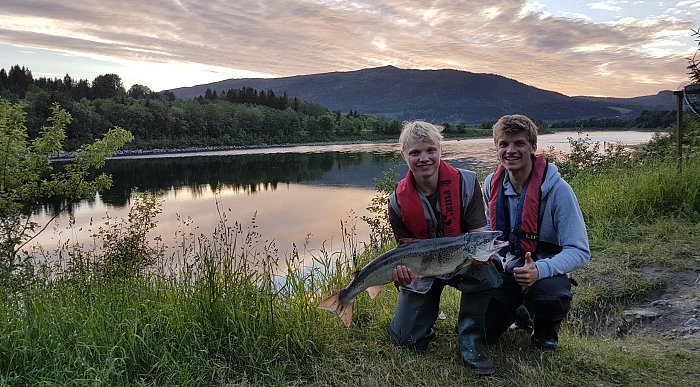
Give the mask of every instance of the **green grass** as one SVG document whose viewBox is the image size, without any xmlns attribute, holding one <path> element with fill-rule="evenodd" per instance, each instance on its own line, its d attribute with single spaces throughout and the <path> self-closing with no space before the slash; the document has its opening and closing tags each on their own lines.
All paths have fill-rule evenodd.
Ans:
<svg viewBox="0 0 700 387">
<path fill-rule="evenodd" d="M 689 385 L 699 376 L 697 369 L 698 355 L 684 350 L 682 342 L 668 343 L 654 339 L 640 338 L 625 340 L 585 338 L 567 331 L 562 334 L 562 345 L 555 354 L 542 353 L 530 347 L 527 335 L 518 331 L 509 332 L 491 352 L 498 365 L 498 376 L 486 379 L 474 377 L 462 364 L 458 356 L 454 330 L 456 305 L 449 301 L 443 307 L 448 317 L 437 325 L 439 337 L 426 353 L 417 353 L 391 346 L 385 332 L 388 324 L 387 311 L 367 299 L 359 299 L 360 320 L 350 329 L 343 328 L 334 316 L 316 311 L 304 321 L 312 328 L 305 340 L 296 344 L 289 340 L 290 332 L 281 327 L 267 337 L 252 326 L 213 327 L 190 302 L 176 305 L 165 293 L 145 298 L 141 289 L 128 300 L 112 302 L 121 292 L 103 294 L 89 306 L 76 301 L 86 301 L 83 297 L 60 301 L 51 296 L 33 302 L 20 322 L 18 317 L 8 319 L 4 326 L 16 324 L 11 332 L 3 331 L 2 349 L 3 365 L 2 382 L 9 384 L 80 385 L 223 385 L 246 384 L 275 385 L 475 385 L 636 385 L 642 383 Z M 393 300 L 392 294 L 375 303 L 385 307 Z M 240 319 L 239 310 L 226 313 L 226 319 Z M 446 300 L 456 299 L 456 292 L 450 291 Z"/>
<path fill-rule="evenodd" d="M 447 317 L 437 322 L 438 338 L 424 354 L 392 346 L 386 333 L 396 300 L 396 290 L 388 284 L 374 301 L 364 294 L 357 299 L 353 326 L 347 330 L 335 315 L 316 309 L 319 299 L 349 282 L 350 265 L 334 271 L 326 267 L 345 259 L 342 252 L 314 252 L 321 266 L 314 272 L 292 274 L 282 291 L 258 286 L 265 273 L 232 273 L 221 269 L 229 267 L 224 261 L 203 263 L 186 284 L 179 280 L 149 278 L 113 279 L 67 278 L 58 281 L 33 283 L 22 291 L 6 297 L 0 307 L 0 385 L 304 385 L 485 385 L 490 386 L 523 385 L 543 386 L 632 385 L 652 383 L 663 385 L 689 385 L 699 378 L 700 353 L 691 351 L 692 343 L 638 337 L 621 340 L 594 328 L 604 322 L 606 313 L 615 313 L 617 305 L 654 290 L 660 285 L 643 279 L 633 269 L 657 264 L 653 258 L 669 257 L 678 269 L 688 269 L 693 263 L 682 260 L 683 253 L 700 249 L 700 226 L 669 219 L 654 224 L 633 226 L 627 235 L 649 235 L 656 241 L 646 245 L 620 240 L 595 250 L 592 262 L 575 276 L 581 284 L 576 290 L 573 310 L 563 329 L 560 348 L 555 354 L 543 353 L 531 347 L 527 334 L 512 330 L 490 351 L 499 368 L 495 378 L 475 378 L 460 362 L 455 329 L 459 292 L 447 287 L 440 307 Z"/>
<path fill-rule="evenodd" d="M 700 211 L 700 191 L 698 190 L 697 173 L 700 167 L 700 159 L 687 160 L 683 169 L 679 172 L 675 163 L 663 162 L 652 162 L 641 165 L 625 165 L 620 167 L 606 168 L 602 174 L 577 176 L 570 182 L 575 189 L 578 198 L 587 218 L 587 224 L 594 229 L 602 223 L 614 220 L 629 220 L 635 222 L 648 222 L 659 218 L 668 217 L 697 220 L 697 215 Z"/>
</svg>

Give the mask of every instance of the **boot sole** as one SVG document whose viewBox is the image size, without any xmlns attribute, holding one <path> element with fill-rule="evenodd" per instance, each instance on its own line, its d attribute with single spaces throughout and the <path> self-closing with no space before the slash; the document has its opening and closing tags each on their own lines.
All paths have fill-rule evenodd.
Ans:
<svg viewBox="0 0 700 387">
<path fill-rule="evenodd" d="M 470 367 L 470 370 L 477 375 L 484 376 L 488 376 L 493 375 L 497 372 L 496 371 L 495 369 L 475 369 Z"/>
<path fill-rule="evenodd" d="M 474 366 L 474 365 L 467 363 L 469 362 L 464 361 L 464 364 L 474 373 L 478 375 L 491 375 L 495 374 L 496 370 L 494 365 L 492 368 L 480 368 Z"/>
</svg>

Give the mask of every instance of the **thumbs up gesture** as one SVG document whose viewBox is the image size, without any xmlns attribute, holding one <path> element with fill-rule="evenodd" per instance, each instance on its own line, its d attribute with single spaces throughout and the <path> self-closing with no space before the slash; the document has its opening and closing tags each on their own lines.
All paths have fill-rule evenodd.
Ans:
<svg viewBox="0 0 700 387">
<path fill-rule="evenodd" d="M 527 287 L 532 286 L 539 278 L 539 273 L 537 267 L 531 257 L 531 253 L 527 252 L 525 255 L 525 264 L 521 267 L 513 268 L 514 278 L 519 285 Z"/>
</svg>

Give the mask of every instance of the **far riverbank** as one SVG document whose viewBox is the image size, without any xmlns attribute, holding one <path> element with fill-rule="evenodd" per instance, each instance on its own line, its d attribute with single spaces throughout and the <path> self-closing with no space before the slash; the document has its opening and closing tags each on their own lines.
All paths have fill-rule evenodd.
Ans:
<svg viewBox="0 0 700 387">
<path fill-rule="evenodd" d="M 209 153 L 217 153 L 230 151 L 263 149 L 282 148 L 336 146 L 362 144 L 387 144 L 398 143 L 398 137 L 390 138 L 345 140 L 337 141 L 320 141 L 301 143 L 290 143 L 268 144 L 267 143 L 244 145 L 206 146 L 197 146 L 178 148 L 129 149 L 119 149 L 111 159 L 121 158 L 157 156 L 158 157 L 180 157 L 187 154 L 198 155 Z M 540 129 L 540 135 L 575 132 L 581 133 L 592 132 L 614 132 L 618 131 L 641 132 L 658 132 L 659 130 L 618 128 L 584 128 L 572 128 L 558 130 Z M 451 140 L 483 139 L 491 137 L 491 129 L 477 129 L 485 133 L 472 135 L 456 134 L 445 134 L 445 140 Z M 51 158 L 54 161 L 67 161 L 72 159 L 74 152 L 67 152 Z"/>
<path fill-rule="evenodd" d="M 165 156 L 170 155 L 177 157 L 183 154 L 200 154 L 210 152 L 220 152 L 242 150 L 267 149 L 276 148 L 290 148 L 302 146 L 322 146 L 343 145 L 366 144 L 388 144 L 397 142 L 397 139 L 384 139 L 382 140 L 357 140 L 337 141 L 321 142 L 299 143 L 265 144 L 218 146 L 189 147 L 181 148 L 171 148 L 165 149 L 161 148 L 147 149 L 122 149 L 117 151 L 110 159 L 138 156 Z M 50 158 L 54 161 L 66 161 L 72 159 L 74 152 L 67 152 L 60 155 Z"/>
</svg>

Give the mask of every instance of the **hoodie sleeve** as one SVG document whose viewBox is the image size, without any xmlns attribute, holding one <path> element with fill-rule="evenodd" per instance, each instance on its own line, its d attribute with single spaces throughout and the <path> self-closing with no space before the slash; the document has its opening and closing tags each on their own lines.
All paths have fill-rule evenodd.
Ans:
<svg viewBox="0 0 700 387">
<path fill-rule="evenodd" d="M 562 246 L 563 250 L 550 258 L 541 259 L 535 262 L 538 269 L 540 278 L 545 278 L 570 272 L 585 265 L 590 259 L 590 250 L 584 218 L 573 189 L 563 179 L 559 179 L 546 197 L 546 208 L 540 232 L 540 238 Z"/>
</svg>

